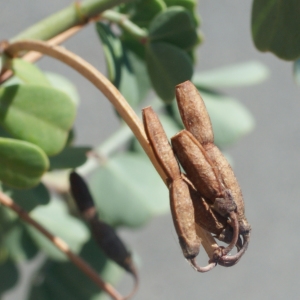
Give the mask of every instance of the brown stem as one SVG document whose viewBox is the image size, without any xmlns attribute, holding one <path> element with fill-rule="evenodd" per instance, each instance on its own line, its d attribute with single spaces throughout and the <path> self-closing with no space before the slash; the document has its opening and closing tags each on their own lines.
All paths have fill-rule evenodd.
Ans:
<svg viewBox="0 0 300 300">
<path fill-rule="evenodd" d="M 82 29 L 86 24 L 81 24 L 83 25 L 77 25 L 65 31 L 51 39 L 47 41 L 48 44 L 53 46 L 58 45 L 62 43 L 74 35 Z M 40 59 L 43 55 L 42 53 L 33 51 L 30 51 L 23 55 L 24 56 L 21 55 L 24 60 L 30 62 L 35 62 Z M 10 70 L 6 70 L 1 74 L 0 79 L 0 84 L 4 82 L 10 78 L 13 74 L 14 73 Z"/>
<path fill-rule="evenodd" d="M 37 51 L 61 61 L 77 71 L 97 87 L 109 100 L 130 128 L 138 140 L 154 166 L 164 182 L 166 183 L 166 176 L 156 159 L 147 138 L 142 124 L 139 118 L 131 107 L 113 84 L 94 67 L 80 57 L 69 51 L 59 46 L 49 46 L 46 42 L 38 41 L 21 41 L 10 44 L 5 50 L 11 56 L 17 55 L 21 51 L 28 50 Z M 212 236 L 208 233 L 199 229 L 204 248 L 210 257 L 214 249 L 213 245 L 216 244 Z"/>
<path fill-rule="evenodd" d="M 229 245 L 225 248 L 224 248 L 222 252 L 222 256 L 224 256 L 226 255 L 234 248 L 238 241 L 239 235 L 239 225 L 238 221 L 237 214 L 236 212 L 232 212 L 230 213 L 230 217 L 232 224 L 233 232 L 233 236 L 231 241 Z"/>
<path fill-rule="evenodd" d="M 190 259 L 190 262 L 192 266 L 197 272 L 204 273 L 209 271 L 213 269 L 217 264 L 216 262 L 212 262 L 207 265 L 208 266 L 202 267 L 201 267 L 197 264 L 196 259 L 197 258 L 192 258 L 194 259 Z"/>
<path fill-rule="evenodd" d="M 28 213 L 21 208 L 21 207 L 14 203 L 14 201 L 4 193 L 0 191 L 0 203 L 9 208 L 18 214 L 20 218 L 30 224 L 34 227 L 46 237 L 61 251 L 83 272 L 98 286 L 107 293 L 115 300 L 123 300 L 124 298 L 115 290 L 113 286 L 106 282 L 102 280 L 99 276 L 90 266 L 86 264 L 86 262 L 78 256 L 72 252 L 66 243 L 58 237 L 53 235 L 47 230 L 28 215 Z"/>
<path fill-rule="evenodd" d="M 218 264 L 225 267 L 230 267 L 236 264 L 239 260 L 244 254 L 248 247 L 250 238 L 250 233 L 246 233 L 248 234 L 243 235 L 243 245 L 239 252 L 234 255 L 231 256 L 227 255 L 220 257 L 218 261 Z"/>
</svg>

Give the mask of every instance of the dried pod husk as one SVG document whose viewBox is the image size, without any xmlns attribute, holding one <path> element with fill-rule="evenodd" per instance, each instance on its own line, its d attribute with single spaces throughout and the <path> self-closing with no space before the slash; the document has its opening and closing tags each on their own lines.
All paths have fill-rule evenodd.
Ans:
<svg viewBox="0 0 300 300">
<path fill-rule="evenodd" d="M 213 204 L 215 198 L 222 197 L 221 189 L 219 181 L 216 175 L 215 171 L 206 154 L 202 146 L 194 137 L 191 133 L 185 130 L 183 130 L 171 138 L 172 145 L 175 153 L 180 163 L 186 172 L 188 178 L 193 184 L 197 190 L 205 199 L 211 201 L 209 202 Z"/>
<path fill-rule="evenodd" d="M 213 209 L 213 205 L 209 205 L 197 190 L 193 186 L 187 179 L 186 180 L 189 186 L 190 193 L 194 208 L 195 216 L 195 222 L 204 229 L 209 232 L 215 234 L 215 237 L 223 242 L 230 243 L 232 239 L 233 233 L 233 229 L 228 223 L 228 219 L 217 212 Z"/>
<path fill-rule="evenodd" d="M 195 216 L 195 222 L 200 226 L 209 232 L 210 232 L 217 235 L 215 236 L 219 236 L 224 230 L 228 226 L 227 218 L 222 216 L 213 210 L 211 205 L 208 204 L 202 196 L 201 198 L 201 194 L 192 187 L 190 187 L 190 193 L 194 208 Z"/>
<path fill-rule="evenodd" d="M 185 181 L 181 179 L 177 179 L 170 184 L 170 204 L 171 210 L 174 226 L 176 230 L 183 253 L 184 257 L 189 260 L 194 258 L 198 255 L 200 247 L 201 241 L 196 232 L 195 223 L 195 215 L 193 203 L 190 194 L 189 186 Z"/>
<path fill-rule="evenodd" d="M 240 233 L 246 232 L 251 229 L 249 225 L 245 216 L 244 202 L 241 189 L 230 165 L 227 160 L 219 149 L 214 145 L 208 148 L 206 152 L 209 156 L 211 160 L 215 165 L 218 169 L 221 179 L 222 183 L 226 189 L 230 190 L 233 199 L 237 206 L 237 213 L 238 219 L 240 226 Z"/>
<path fill-rule="evenodd" d="M 184 125 L 187 130 L 192 133 L 195 138 L 203 145 L 207 143 L 212 143 L 214 140 L 213 132 L 210 118 L 206 109 L 204 102 L 201 97 L 196 87 L 190 81 L 186 81 L 176 86 L 176 97 L 179 111 Z"/>
<path fill-rule="evenodd" d="M 143 109 L 143 121 L 145 129 L 146 134 L 155 156 L 168 178 L 174 180 L 180 177 L 180 170 L 178 164 L 164 130 L 160 122 L 158 117 L 151 107 L 147 107 Z"/>
</svg>

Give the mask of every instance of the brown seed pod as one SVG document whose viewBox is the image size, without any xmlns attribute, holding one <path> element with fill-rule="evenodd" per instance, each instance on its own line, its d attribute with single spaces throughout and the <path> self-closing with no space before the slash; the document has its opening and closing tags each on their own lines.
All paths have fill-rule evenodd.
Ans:
<svg viewBox="0 0 300 300">
<path fill-rule="evenodd" d="M 186 172 L 187 176 L 191 181 L 195 187 L 205 199 L 210 201 L 210 203 L 214 203 L 214 199 L 222 196 L 220 183 L 212 166 L 206 153 L 202 146 L 195 138 L 191 133 L 186 130 L 183 130 L 171 138 L 172 145 L 175 153 L 180 163 Z"/>
<path fill-rule="evenodd" d="M 181 179 L 177 179 L 171 183 L 170 188 L 170 204 L 173 220 L 174 226 L 176 230 L 183 253 L 185 257 L 189 260 L 194 258 L 198 255 L 201 242 L 196 233 L 195 224 L 195 215 L 194 210 L 193 203 L 190 196 L 189 188 L 185 181 Z"/>
<path fill-rule="evenodd" d="M 214 262 L 205 267 L 199 267 L 196 262 L 195 259 L 199 252 L 201 241 L 197 235 L 195 225 L 195 213 L 192 198 L 191 200 L 189 185 L 182 177 L 177 161 L 161 124 L 157 116 L 150 106 L 143 110 L 143 118 L 146 134 L 152 147 L 155 156 L 168 177 L 170 196 L 170 203 L 173 221 L 184 256 L 188 259 L 196 270 L 200 272 L 207 272 L 215 266 Z"/>
<path fill-rule="evenodd" d="M 143 109 L 143 120 L 145 131 L 156 158 L 170 181 L 180 177 L 180 170 L 176 159 L 168 140 L 164 130 L 156 114 L 151 107 L 147 107 Z"/>
<path fill-rule="evenodd" d="M 222 182 L 226 188 L 230 190 L 236 204 L 237 208 L 238 219 L 241 224 L 246 224 L 247 222 L 245 215 L 244 202 L 241 189 L 230 165 L 227 160 L 218 148 L 215 146 L 209 150 L 209 156 L 214 162 L 217 167 L 221 177 Z"/>
<path fill-rule="evenodd" d="M 184 125 L 186 128 L 202 146 L 201 151 L 213 169 L 220 187 L 221 196 L 214 199 L 204 197 L 206 201 L 212 201 L 214 204 L 214 210 L 223 215 L 229 215 L 234 223 L 236 222 L 232 218 L 237 218 L 239 226 L 239 232 L 243 237 L 243 246 L 239 240 L 237 247 L 241 250 L 235 256 L 229 257 L 223 256 L 219 263 L 227 266 L 232 265 L 233 261 L 237 262 L 245 251 L 248 245 L 249 241 L 251 227 L 248 223 L 244 213 L 244 203 L 240 187 L 235 177 L 231 167 L 221 152 L 213 143 L 213 136 L 211 124 L 209 116 L 206 110 L 205 105 L 196 87 L 191 82 L 187 81 L 176 86 L 176 94 L 178 106 Z M 181 165 L 186 164 L 188 169 L 193 163 L 187 164 L 185 161 L 181 162 L 181 157 L 186 155 L 178 152 L 178 141 L 175 145 L 172 138 L 172 143 Z M 189 172 L 184 165 L 188 176 L 198 190 L 202 194 L 206 194 L 206 190 L 202 189 L 201 185 L 196 185 L 195 176 L 189 177 Z M 232 215 L 236 205 L 237 216 Z"/>
<path fill-rule="evenodd" d="M 186 129 L 203 145 L 209 143 L 213 143 L 214 139 L 212 127 L 210 119 L 204 103 L 196 87 L 189 81 L 186 81 L 176 86 L 176 97 L 181 118 Z"/>
</svg>

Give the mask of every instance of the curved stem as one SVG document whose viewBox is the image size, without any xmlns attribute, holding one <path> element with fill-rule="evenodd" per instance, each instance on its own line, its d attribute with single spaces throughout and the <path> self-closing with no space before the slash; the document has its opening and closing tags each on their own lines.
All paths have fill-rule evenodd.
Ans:
<svg viewBox="0 0 300 300">
<path fill-rule="evenodd" d="M 147 138 L 142 124 L 139 118 L 131 107 L 113 84 L 95 68 L 80 57 L 61 47 L 57 46 L 49 46 L 46 42 L 36 41 L 20 41 L 8 45 L 5 51 L 12 56 L 17 55 L 18 52 L 26 50 L 29 51 L 31 50 L 40 52 L 44 54 L 57 59 L 68 65 L 77 71 L 97 87 L 109 100 L 130 128 L 138 140 L 165 184 L 166 184 L 166 176 L 156 159 Z M 210 257 L 214 250 L 215 241 L 211 235 L 200 228 L 199 233 L 206 251 Z"/>
<path fill-rule="evenodd" d="M 49 40 L 46 42 L 50 45 L 57 45 L 62 43 L 66 40 L 74 35 L 82 29 L 86 24 L 82 24 L 84 25 L 77 25 L 73 27 L 72 27 Z M 22 56 L 22 59 L 29 62 L 34 62 L 38 60 L 44 55 L 39 52 L 31 51 L 28 52 Z M 9 79 L 13 74 L 13 73 L 10 69 L 6 69 L 1 73 L 0 78 L 0 84 Z"/>
<path fill-rule="evenodd" d="M 223 249 L 222 254 L 224 256 L 226 255 L 234 248 L 238 241 L 239 235 L 239 225 L 238 221 L 237 214 L 236 212 L 232 212 L 230 213 L 230 217 L 232 224 L 233 232 L 233 236 L 231 241 L 229 245 L 225 248 Z"/>
<path fill-rule="evenodd" d="M 12 199 L 2 192 L 0 190 L 0 203 L 5 206 L 11 209 L 18 214 L 20 218 L 30 224 L 43 234 L 46 237 L 61 251 L 80 269 L 98 286 L 111 296 L 114 300 L 120 300 L 124 299 L 110 284 L 103 281 L 95 271 L 88 265 L 87 265 L 85 261 L 78 256 L 72 252 L 66 243 L 58 237 L 53 235 L 47 230 L 28 215 L 29 214 L 16 204 L 14 202 Z"/>
</svg>

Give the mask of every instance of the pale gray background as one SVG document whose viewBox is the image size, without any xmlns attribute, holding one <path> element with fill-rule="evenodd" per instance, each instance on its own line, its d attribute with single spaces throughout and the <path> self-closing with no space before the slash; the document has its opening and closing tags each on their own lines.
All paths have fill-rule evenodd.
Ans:
<svg viewBox="0 0 300 300">
<path fill-rule="evenodd" d="M 199 274 L 193 271 L 183 259 L 169 215 L 155 219 L 145 228 L 129 232 L 123 229 L 122 234 L 128 243 L 142 258 L 141 283 L 136 299 L 152 300 L 175 299 L 295 299 L 299 297 L 300 287 L 298 276 L 300 265 L 299 255 L 300 201 L 300 186 L 299 182 L 300 164 L 299 152 L 300 144 L 300 111 L 299 88 L 295 86 L 292 76 L 292 64 L 280 60 L 269 54 L 260 53 L 254 48 L 250 33 L 250 17 L 251 1 L 224 0 L 214 1 L 204 0 L 199 3 L 198 9 L 202 17 L 202 29 L 205 35 L 205 43 L 199 48 L 197 69 L 205 70 L 233 63 L 256 59 L 265 63 L 272 72 L 271 78 L 263 84 L 253 87 L 224 90 L 229 94 L 241 100 L 253 114 L 256 120 L 256 130 L 229 150 L 235 161 L 235 171 L 243 190 L 246 203 L 246 212 L 253 229 L 252 238 L 249 249 L 238 265 L 231 268 L 219 267 L 206 274 Z M 78 136 L 77 143 L 82 145 L 97 144 L 102 141 L 118 128 L 118 122 L 109 104 L 93 86 L 73 71 L 50 59 L 45 59 L 40 65 L 46 70 L 55 71 L 67 76 L 77 85 L 82 101 L 76 123 Z M 69 0 L 58 0 L 52 1 L 40 0 L 6 1 L 0 0 L 0 39 L 12 37 L 24 28 L 71 3 Z M 102 50 L 97 39 L 94 28 L 90 26 L 66 43 L 67 48 L 82 56 L 105 73 Z M 129 279 L 120 283 L 120 290 L 128 291 Z M 5 299 L 23 299 L 21 295 L 10 293 Z"/>
</svg>

